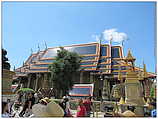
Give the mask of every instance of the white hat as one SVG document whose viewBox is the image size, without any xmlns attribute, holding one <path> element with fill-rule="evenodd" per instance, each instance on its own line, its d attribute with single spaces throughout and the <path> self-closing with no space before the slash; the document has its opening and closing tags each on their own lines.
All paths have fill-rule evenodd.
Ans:
<svg viewBox="0 0 158 119">
<path fill-rule="evenodd" d="M 136 117 L 136 114 L 129 110 L 125 111 L 123 114 L 122 112 L 122 116 L 127 117 Z"/>
<path fill-rule="evenodd" d="M 64 112 L 62 108 L 57 104 L 53 101 L 52 101 L 46 105 L 39 104 L 35 104 L 32 108 L 32 111 L 36 118 L 37 117 L 63 117 L 64 116 Z"/>
</svg>

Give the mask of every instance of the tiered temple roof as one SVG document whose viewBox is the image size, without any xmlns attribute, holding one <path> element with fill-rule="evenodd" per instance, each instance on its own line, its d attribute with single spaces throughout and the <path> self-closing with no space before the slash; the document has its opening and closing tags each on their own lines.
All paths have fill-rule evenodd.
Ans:
<svg viewBox="0 0 158 119">
<path fill-rule="evenodd" d="M 121 69 L 121 73 L 125 76 L 126 73 L 128 68 L 130 65 L 125 62 L 125 58 L 123 54 L 123 50 L 121 46 L 111 46 L 108 44 L 91 43 L 87 44 L 83 44 L 67 46 L 64 46 L 65 49 L 69 51 L 75 52 L 82 56 L 83 56 L 81 63 L 81 67 L 82 67 L 84 71 L 91 71 L 97 73 L 109 74 L 113 74 L 115 78 L 116 77 L 117 77 L 120 67 Z M 23 66 L 15 70 L 17 76 L 20 75 L 25 75 L 29 73 L 40 73 L 49 72 L 48 68 L 49 64 L 51 64 L 54 60 L 55 55 L 56 57 L 57 51 L 58 49 L 59 51 L 59 47 L 54 47 L 56 48 L 48 48 L 43 51 L 40 51 L 36 53 L 31 54 L 31 55 L 23 65 Z M 153 73 L 149 73 L 148 71 L 148 75 L 149 77 L 153 77 L 157 76 Z M 143 72 L 143 69 L 139 68 L 140 67 L 135 67 L 135 70 Z M 131 53 L 130 54 L 132 57 Z"/>
</svg>

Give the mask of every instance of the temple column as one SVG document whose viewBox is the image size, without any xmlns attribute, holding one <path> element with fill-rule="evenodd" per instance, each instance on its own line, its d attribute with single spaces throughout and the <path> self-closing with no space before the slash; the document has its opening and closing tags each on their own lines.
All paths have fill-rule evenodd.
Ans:
<svg viewBox="0 0 158 119">
<path fill-rule="evenodd" d="M 44 83 L 43 81 L 44 85 L 44 88 L 48 88 L 48 78 L 46 72 L 44 75 Z"/>
<path fill-rule="evenodd" d="M 30 86 L 31 78 L 31 74 L 28 74 L 28 79 L 27 88 L 31 87 Z"/>
<path fill-rule="evenodd" d="M 53 83 L 54 83 L 52 79 L 51 80 L 51 75 L 49 73 L 48 76 L 49 88 L 53 88 Z"/>
<path fill-rule="evenodd" d="M 42 88 L 45 88 L 45 74 L 42 74 L 41 78 L 42 82 L 41 81 Z"/>
<path fill-rule="evenodd" d="M 91 83 L 95 82 L 93 80 L 93 74 L 94 73 L 90 72 L 90 83 Z"/>
<path fill-rule="evenodd" d="M 37 91 L 39 78 L 40 78 L 40 74 L 36 74 L 36 78 L 35 87 L 35 91 Z"/>
<path fill-rule="evenodd" d="M 81 70 L 80 75 L 80 83 L 83 83 L 83 72 Z"/>
</svg>

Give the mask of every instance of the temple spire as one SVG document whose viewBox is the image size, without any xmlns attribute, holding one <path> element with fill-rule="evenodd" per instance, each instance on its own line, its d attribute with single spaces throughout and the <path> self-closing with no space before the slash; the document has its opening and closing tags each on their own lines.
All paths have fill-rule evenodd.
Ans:
<svg viewBox="0 0 158 119">
<path fill-rule="evenodd" d="M 14 72 L 15 70 L 15 64 L 13 70 Z"/>
<path fill-rule="evenodd" d="M 31 47 L 31 56 L 33 53 L 33 49 Z"/>
<path fill-rule="evenodd" d="M 145 78 L 143 78 L 141 70 L 138 69 L 138 78 L 139 80 L 143 80 Z M 140 69 L 140 64 L 139 67 Z"/>
<path fill-rule="evenodd" d="M 143 71 L 146 72 L 147 72 L 146 69 L 146 65 L 143 60 Z"/>
<path fill-rule="evenodd" d="M 124 39 L 121 44 L 123 48 L 124 43 Z"/>
<path fill-rule="evenodd" d="M 148 77 L 147 70 L 146 69 L 146 65 L 143 61 L 143 77 L 146 78 Z"/>
<path fill-rule="evenodd" d="M 127 57 L 125 59 L 126 64 L 127 63 L 131 63 L 131 65 L 134 71 L 135 68 L 134 63 L 135 59 L 136 60 L 132 55 L 130 48 L 128 51 Z"/>
<path fill-rule="evenodd" d="M 38 52 L 40 52 L 40 47 L 38 43 Z"/>
<path fill-rule="evenodd" d="M 128 53 L 126 59 L 126 60 L 131 61 L 135 61 L 136 60 L 132 55 L 131 50 L 129 48 Z"/>
<path fill-rule="evenodd" d="M 109 43 L 111 47 L 112 45 L 113 36 L 111 34 L 110 38 L 110 42 Z"/>
<path fill-rule="evenodd" d="M 24 60 L 23 62 L 23 68 L 25 65 Z"/>
<path fill-rule="evenodd" d="M 45 41 L 45 49 L 47 49 L 47 45 L 45 40 L 44 43 Z"/>
</svg>

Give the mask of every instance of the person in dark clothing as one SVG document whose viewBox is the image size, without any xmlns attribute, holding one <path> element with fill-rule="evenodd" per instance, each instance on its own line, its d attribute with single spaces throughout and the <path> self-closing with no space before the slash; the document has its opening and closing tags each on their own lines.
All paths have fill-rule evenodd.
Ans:
<svg viewBox="0 0 158 119">
<path fill-rule="evenodd" d="M 62 100 L 59 104 L 62 108 L 64 111 L 64 117 L 68 116 L 67 115 L 66 110 L 66 102 L 69 100 L 66 98 Z"/>
<path fill-rule="evenodd" d="M 32 107 L 35 103 L 35 97 L 33 95 L 32 98 L 29 99 L 29 100 L 31 103 L 30 109 L 32 109 Z"/>
<path fill-rule="evenodd" d="M 11 114 L 11 109 L 12 105 L 10 99 L 7 99 L 8 107 L 9 114 Z"/>
<path fill-rule="evenodd" d="M 127 109 L 133 112 L 134 112 L 135 108 L 135 106 L 127 106 Z"/>
<path fill-rule="evenodd" d="M 19 116 L 22 117 L 23 117 L 23 116 L 28 108 L 28 112 L 29 111 L 31 110 L 33 105 L 34 105 L 35 101 L 35 98 L 32 93 L 30 93 L 28 98 L 25 102 L 23 108 L 24 109 L 20 112 Z"/>
<path fill-rule="evenodd" d="M 70 110 L 69 97 L 68 96 L 64 96 L 63 99 L 59 104 L 62 108 L 64 111 L 64 117 L 73 117 Z"/>
<path fill-rule="evenodd" d="M 9 114 L 8 106 L 7 102 L 2 102 L 2 112 L 1 117 L 9 118 L 10 117 Z"/>
<path fill-rule="evenodd" d="M 23 116 L 28 108 L 29 103 L 28 102 L 30 101 L 26 100 L 26 102 L 25 102 L 22 110 L 19 115 L 20 117 L 24 117 Z"/>
</svg>

